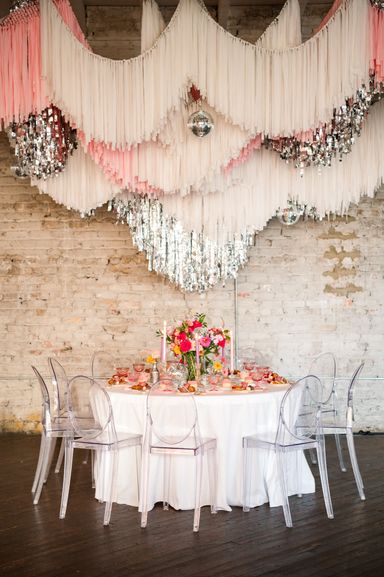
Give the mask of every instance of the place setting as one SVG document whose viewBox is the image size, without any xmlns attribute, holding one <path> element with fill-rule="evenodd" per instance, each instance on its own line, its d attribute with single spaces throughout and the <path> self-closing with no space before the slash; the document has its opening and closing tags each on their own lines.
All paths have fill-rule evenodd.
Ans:
<svg viewBox="0 0 384 577">
<path fill-rule="evenodd" d="M 252 351 L 246 351 L 247 356 L 235 361 L 234 330 L 208 326 L 205 314 L 196 313 L 193 317 L 169 326 L 165 320 L 162 329 L 156 333 L 161 343 L 159 350 L 150 352 L 142 359 L 133 362 L 132 366 L 116 368 L 116 372 L 108 379 L 108 386 L 127 391 L 147 392 L 155 385 L 159 393 L 207 395 L 242 394 L 265 391 L 274 387 L 288 387 L 289 381 L 269 367 L 258 363 L 257 359 L 252 357 Z"/>
</svg>

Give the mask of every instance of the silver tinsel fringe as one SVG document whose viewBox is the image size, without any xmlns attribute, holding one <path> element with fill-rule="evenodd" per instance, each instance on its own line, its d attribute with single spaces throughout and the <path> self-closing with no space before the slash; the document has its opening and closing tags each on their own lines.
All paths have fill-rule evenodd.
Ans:
<svg viewBox="0 0 384 577">
<path fill-rule="evenodd" d="M 381 10 L 384 10 L 384 0 L 370 0 L 370 1 L 372 5 L 373 6 Z"/>
<path fill-rule="evenodd" d="M 76 133 L 65 120 L 59 109 L 54 106 L 50 106 L 37 115 L 30 114 L 27 121 L 20 123 L 13 122 L 8 129 L 8 136 L 11 144 L 14 148 L 18 163 L 12 170 L 18 178 L 32 177 L 42 179 L 59 174 L 64 168 L 68 157 L 77 146 Z"/>
<path fill-rule="evenodd" d="M 384 88 L 382 83 L 376 84 L 372 75 L 369 90 L 364 86 L 358 90 L 354 99 L 347 100 L 344 105 L 335 110 L 331 122 L 320 127 L 314 132 L 312 140 L 303 141 L 293 137 L 289 137 L 277 139 L 264 139 L 264 145 L 280 154 L 280 157 L 288 163 L 292 163 L 303 173 L 304 168 L 314 165 L 319 168 L 329 166 L 336 157 L 340 162 L 344 155 L 350 153 L 357 137 L 360 136 L 364 120 L 371 106 L 384 95 Z"/>
<path fill-rule="evenodd" d="M 151 199 L 146 196 L 135 195 L 131 200 L 125 201 L 115 199 L 109 203 L 109 210 L 116 209 L 118 222 L 125 223 L 130 227 L 133 242 L 140 252 L 145 252 L 148 263 L 148 270 L 163 275 L 186 292 L 203 292 L 220 282 L 224 282 L 229 278 L 236 278 L 239 269 L 245 265 L 248 259 L 248 250 L 254 243 L 254 235 L 247 232 L 235 235 L 221 246 L 206 237 L 201 233 L 185 231 L 181 223 L 176 219 L 165 214 L 161 202 L 157 199 Z"/>
<path fill-rule="evenodd" d="M 14 0 L 11 5 L 10 8 L 10 13 L 15 12 L 20 9 L 22 9 L 28 6 L 37 4 L 39 0 Z"/>
</svg>

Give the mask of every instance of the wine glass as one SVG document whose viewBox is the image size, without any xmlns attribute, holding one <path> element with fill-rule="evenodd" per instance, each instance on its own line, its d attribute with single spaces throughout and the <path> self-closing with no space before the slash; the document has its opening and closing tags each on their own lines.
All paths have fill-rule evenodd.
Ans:
<svg viewBox="0 0 384 577">
<path fill-rule="evenodd" d="M 138 361 L 133 363 L 133 368 L 136 373 L 141 373 L 144 371 L 145 367 L 145 363 Z"/>
</svg>

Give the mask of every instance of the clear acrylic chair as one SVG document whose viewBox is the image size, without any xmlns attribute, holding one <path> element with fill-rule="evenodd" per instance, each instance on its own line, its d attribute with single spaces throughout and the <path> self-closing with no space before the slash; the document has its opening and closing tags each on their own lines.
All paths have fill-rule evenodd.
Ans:
<svg viewBox="0 0 384 577">
<path fill-rule="evenodd" d="M 289 503 L 287 469 L 287 455 L 295 451 L 303 451 L 307 449 L 316 449 L 323 495 L 328 518 L 333 518 L 333 511 L 328 480 L 324 437 L 321 422 L 321 382 L 316 376 L 308 375 L 298 381 L 289 388 L 283 397 L 280 408 L 277 430 L 244 437 L 243 442 L 243 511 L 248 512 L 250 508 L 251 484 L 250 450 L 265 450 L 275 452 L 277 472 L 282 496 L 284 517 L 287 528 L 292 526 L 292 520 Z"/>
<path fill-rule="evenodd" d="M 116 369 L 117 365 L 116 360 L 112 354 L 106 351 L 99 350 L 94 352 L 92 356 L 91 363 L 91 375 L 94 380 L 98 380 L 99 382 L 104 384 L 116 373 Z"/>
<path fill-rule="evenodd" d="M 336 361 L 334 354 L 330 352 L 324 352 L 313 358 L 308 373 L 313 374 L 319 377 L 322 384 L 322 391 L 321 400 L 323 413 L 327 413 L 336 414 L 337 399 L 336 386 L 336 376 L 337 372 Z M 344 462 L 340 440 L 338 433 L 334 434 L 338 457 L 341 470 L 345 472 L 346 468 Z M 317 463 L 315 452 L 311 450 L 310 454 L 312 463 L 315 464 Z"/>
<path fill-rule="evenodd" d="M 207 459 L 211 512 L 216 513 L 215 501 L 216 491 L 216 438 L 203 438 L 200 433 L 196 403 L 193 394 L 187 393 L 176 393 L 172 395 L 165 395 L 161 389 L 171 390 L 172 384 L 167 385 L 163 378 L 157 386 L 153 387 L 147 395 L 146 426 L 143 448 L 143 459 L 140 506 L 142 511 L 141 518 L 141 527 L 146 528 L 148 516 L 148 489 L 150 473 L 151 456 L 163 457 L 164 463 L 163 494 L 163 508 L 168 510 L 170 497 L 170 459 L 183 456 L 195 457 L 195 504 L 193 522 L 193 531 L 198 532 L 200 523 L 201 495 L 204 460 Z"/>
<path fill-rule="evenodd" d="M 67 395 L 68 383 L 69 381 L 65 369 L 57 359 L 51 357 L 47 359 L 52 378 L 53 398 L 53 408 L 54 414 L 62 419 L 68 419 L 67 406 Z M 64 437 L 61 442 L 60 449 L 55 469 L 55 473 L 59 473 L 63 459 L 65 446 Z"/>
<path fill-rule="evenodd" d="M 322 387 L 321 396 L 321 404 L 326 405 L 332 401 L 332 395 L 334 394 L 336 374 L 336 360 L 334 354 L 330 352 L 325 352 L 318 355 L 312 359 L 308 373 L 308 374 L 315 375 L 320 379 Z"/>
<path fill-rule="evenodd" d="M 363 483 L 358 463 L 355 449 L 353 432 L 354 410 L 353 398 L 354 388 L 364 367 L 364 362 L 362 362 L 355 371 L 350 380 L 345 396 L 340 399 L 336 394 L 336 389 L 332 402 L 328 405 L 322 405 L 322 423 L 325 434 L 334 434 L 338 440 L 340 434 L 345 434 L 353 472 L 359 495 L 361 500 L 365 500 L 365 496 Z M 347 470 L 341 457 L 340 465 L 342 465 L 342 472 Z M 340 451 L 339 458 L 341 453 L 341 446 Z"/>
<path fill-rule="evenodd" d="M 42 420 L 41 418 L 42 430 L 40 448 L 37 466 L 32 487 L 33 499 L 33 504 L 38 504 L 43 486 L 47 479 L 54 453 L 57 438 L 63 438 L 70 434 L 68 427 L 68 420 L 66 416 L 62 417 L 55 409 L 56 400 L 52 402 L 48 387 L 40 373 L 33 365 L 32 368 L 37 378 L 39 384 L 42 400 Z"/>
<path fill-rule="evenodd" d="M 68 413 L 72 428 L 72 435 L 65 438 L 65 462 L 60 514 L 61 519 L 65 518 L 69 494 L 74 449 L 88 449 L 100 453 L 108 453 L 108 458 L 104 464 L 107 469 L 107 495 L 104 516 L 104 525 L 108 525 L 111 517 L 112 504 L 116 499 L 116 483 L 119 451 L 123 448 L 128 447 L 136 448 L 142 445 L 142 435 L 116 432 L 110 398 L 105 388 L 92 378 L 81 375 L 72 378 L 69 383 L 68 390 Z"/>
</svg>

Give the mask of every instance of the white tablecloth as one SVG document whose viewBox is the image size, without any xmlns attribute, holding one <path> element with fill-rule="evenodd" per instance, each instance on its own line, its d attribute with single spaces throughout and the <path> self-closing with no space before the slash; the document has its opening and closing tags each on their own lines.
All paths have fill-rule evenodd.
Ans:
<svg viewBox="0 0 384 577">
<path fill-rule="evenodd" d="M 268 390 L 248 393 L 220 393 L 195 396 L 202 436 L 217 438 L 217 455 L 218 477 L 216 502 L 218 509 L 230 511 L 232 506 L 242 506 L 242 486 L 243 480 L 242 457 L 242 438 L 248 435 L 276 430 L 278 421 L 280 403 L 285 392 L 286 387 L 270 386 Z M 280 489 L 277 476 L 274 452 L 256 449 L 253 454 L 253 477 L 250 503 L 252 507 L 257 506 L 269 501 L 270 506 L 278 506 L 282 504 Z M 143 434 L 145 425 L 146 397 L 145 393 L 126 390 L 122 387 L 116 386 L 108 389 L 112 404 L 117 431 Z M 179 457 L 172 458 L 171 472 L 170 505 L 176 509 L 194 509 L 194 458 L 188 457 Z M 136 458 L 134 449 L 122 449 L 119 458 L 116 502 L 138 507 L 138 498 L 136 482 Z M 311 493 L 315 491 L 314 479 L 302 451 L 286 455 L 289 461 L 288 488 L 290 495 Z M 163 458 L 152 455 L 149 488 L 149 510 L 155 503 L 163 500 Z M 108 460 L 106 455 L 100 462 L 96 476 L 96 498 L 104 500 Z M 202 505 L 209 505 L 208 474 L 206 466 L 203 479 Z M 292 416 L 296 409 L 292 406 Z M 166 394 L 163 402 L 167 402 Z"/>
</svg>

